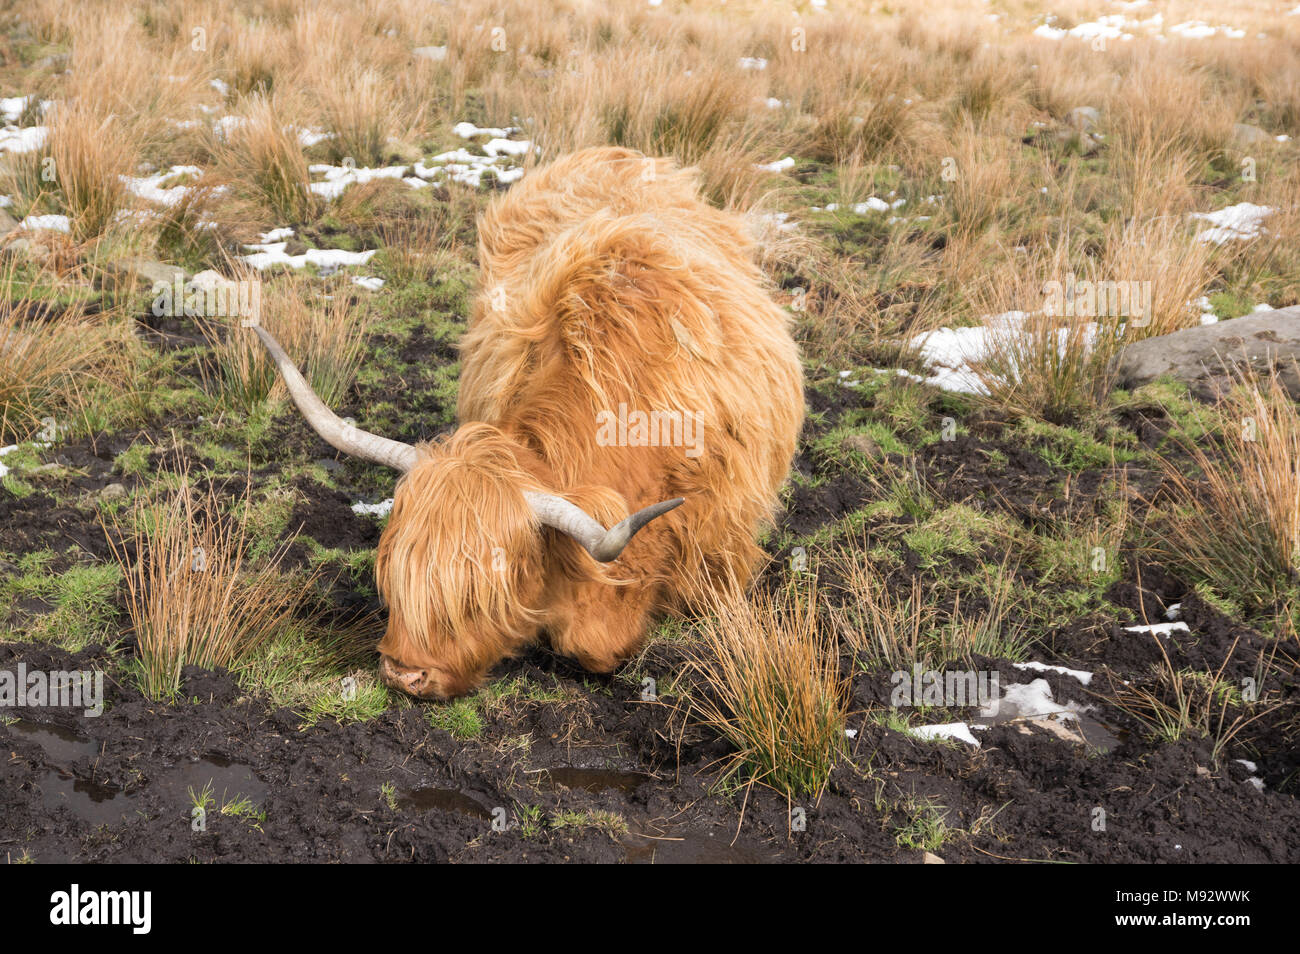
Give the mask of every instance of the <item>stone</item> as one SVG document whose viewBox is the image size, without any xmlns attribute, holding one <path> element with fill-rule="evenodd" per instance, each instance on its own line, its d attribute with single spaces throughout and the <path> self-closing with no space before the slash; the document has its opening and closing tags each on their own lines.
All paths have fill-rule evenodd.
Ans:
<svg viewBox="0 0 1300 954">
<path fill-rule="evenodd" d="M 0 238 L 6 237 L 20 228 L 20 223 L 4 209 L 0 208 Z"/>
<path fill-rule="evenodd" d="M 105 486 L 99 493 L 99 499 L 103 501 L 110 501 L 123 499 L 127 496 L 127 492 L 124 486 L 120 483 L 112 483 Z"/>
<path fill-rule="evenodd" d="M 1232 137 L 1232 144 L 1238 148 L 1245 148 L 1271 141 L 1272 137 L 1259 127 L 1249 124 L 1235 123 Z"/>
<path fill-rule="evenodd" d="M 1065 121 L 1067 125 L 1080 132 L 1088 133 L 1094 130 L 1100 119 L 1100 113 L 1096 108 L 1089 106 L 1083 106 L 1072 109 L 1066 114 Z"/>
<path fill-rule="evenodd" d="M 1259 372 L 1275 366 L 1282 384 L 1293 398 L 1300 399 L 1300 377 L 1293 362 L 1300 359 L 1300 306 L 1291 306 L 1179 331 L 1138 341 L 1124 347 L 1117 358 L 1118 385 L 1130 389 L 1139 387 L 1167 374 L 1186 384 L 1193 393 L 1205 400 L 1213 400 L 1231 388 L 1233 366 L 1244 364 Z"/>
<path fill-rule="evenodd" d="M 173 285 L 178 281 L 183 285 L 186 279 L 186 271 L 181 267 L 141 258 L 129 258 L 106 263 L 99 281 L 100 287 L 111 289 L 129 288 L 136 284 L 151 288 L 158 284 Z"/>
<path fill-rule="evenodd" d="M 1056 140 L 1066 146 L 1077 148 L 1078 153 L 1083 156 L 1087 156 L 1096 152 L 1100 146 L 1100 141 L 1089 133 L 1071 129 L 1061 129 L 1056 132 L 1055 136 Z"/>
<path fill-rule="evenodd" d="M 922 857 L 922 864 L 946 864 L 946 861 L 942 858 L 928 851 L 924 851 Z"/>
</svg>

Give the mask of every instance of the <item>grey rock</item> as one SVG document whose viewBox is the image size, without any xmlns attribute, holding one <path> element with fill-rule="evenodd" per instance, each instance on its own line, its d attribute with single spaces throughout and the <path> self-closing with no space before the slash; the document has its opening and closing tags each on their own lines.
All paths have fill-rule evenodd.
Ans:
<svg viewBox="0 0 1300 954">
<path fill-rule="evenodd" d="M 1262 129 L 1253 125 L 1241 123 L 1236 123 L 1234 127 L 1232 138 L 1233 145 L 1239 148 L 1245 148 L 1259 144 L 1272 141 L 1272 137 Z"/>
<path fill-rule="evenodd" d="M 1124 347 L 1117 358 L 1118 383 L 1121 387 L 1136 388 L 1166 374 L 1184 383 L 1202 399 L 1212 400 L 1226 391 L 1232 383 L 1232 368 L 1245 365 L 1259 372 L 1275 366 L 1282 383 L 1292 397 L 1300 400 L 1300 378 L 1294 362 L 1300 359 L 1300 306 L 1293 306 L 1179 331 L 1139 341 Z"/>
<path fill-rule="evenodd" d="M 186 272 L 182 267 L 140 258 L 131 258 L 106 263 L 100 282 L 101 287 L 110 288 L 129 288 L 136 284 L 152 287 L 158 284 L 173 285 L 178 281 L 183 285 L 186 279 Z"/>
<path fill-rule="evenodd" d="M 126 488 L 120 483 L 112 483 L 105 486 L 99 493 L 99 499 L 103 501 L 109 501 L 123 499 L 127 496 Z"/>
<path fill-rule="evenodd" d="M 1065 121 L 1067 125 L 1080 132 L 1091 132 L 1096 126 L 1100 119 L 1100 113 L 1096 108 L 1089 106 L 1083 106 L 1072 109 L 1066 114 Z"/>
<path fill-rule="evenodd" d="M 4 209 L 0 209 L 0 238 L 7 236 L 20 228 L 20 223 Z"/>
</svg>

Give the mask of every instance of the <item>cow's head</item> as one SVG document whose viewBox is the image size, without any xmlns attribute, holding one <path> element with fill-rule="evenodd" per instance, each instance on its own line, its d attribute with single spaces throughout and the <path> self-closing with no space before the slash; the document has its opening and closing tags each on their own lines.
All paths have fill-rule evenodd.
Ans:
<svg viewBox="0 0 1300 954">
<path fill-rule="evenodd" d="M 489 424 L 466 424 L 448 439 L 417 447 L 363 431 L 341 420 L 319 399 L 270 333 L 257 324 L 254 329 L 280 369 L 294 402 L 321 437 L 341 451 L 390 466 L 404 473 L 395 490 L 393 509 L 379 545 L 376 563 L 377 586 L 389 609 L 387 632 L 380 644 L 380 677 L 391 687 L 424 698 L 450 698 L 472 689 L 492 664 L 538 628 L 542 618 L 540 605 L 546 574 L 543 528 L 548 526 L 573 538 L 599 563 L 613 561 L 642 526 L 684 502 L 680 497 L 640 510 L 608 529 L 572 502 L 539 486 L 537 478 L 519 465 L 518 444 Z"/>
</svg>

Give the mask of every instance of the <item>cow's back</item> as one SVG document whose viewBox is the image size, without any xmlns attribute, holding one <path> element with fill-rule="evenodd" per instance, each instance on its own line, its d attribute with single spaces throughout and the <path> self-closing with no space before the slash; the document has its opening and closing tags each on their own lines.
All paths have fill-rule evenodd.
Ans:
<svg viewBox="0 0 1300 954">
<path fill-rule="evenodd" d="M 591 484 L 613 487 L 633 509 L 670 496 L 685 496 L 689 504 L 658 522 L 685 596 L 717 571 L 744 578 L 759 554 L 753 540 L 756 527 L 767 518 L 789 466 L 803 415 L 801 367 L 785 314 L 771 300 L 751 256 L 750 241 L 739 218 L 712 208 L 698 198 L 693 174 L 623 149 L 592 149 L 571 155 L 526 177 L 492 206 L 479 226 L 482 284 L 462 347 L 460 419 L 492 422 L 538 452 L 560 480 L 559 490 Z M 680 443 L 643 447 L 620 426 L 636 413 L 680 416 Z M 698 444 L 686 446 L 695 428 Z"/>
</svg>

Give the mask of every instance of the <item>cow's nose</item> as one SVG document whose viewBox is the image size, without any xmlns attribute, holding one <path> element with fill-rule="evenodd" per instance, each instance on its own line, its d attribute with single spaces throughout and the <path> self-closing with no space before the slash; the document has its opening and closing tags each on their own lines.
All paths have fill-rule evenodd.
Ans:
<svg viewBox="0 0 1300 954">
<path fill-rule="evenodd" d="M 429 678 L 429 670 L 424 668 L 408 668 L 400 665 L 386 655 L 381 655 L 379 669 L 380 678 L 389 687 L 416 697 L 423 697 L 430 691 Z"/>
</svg>

